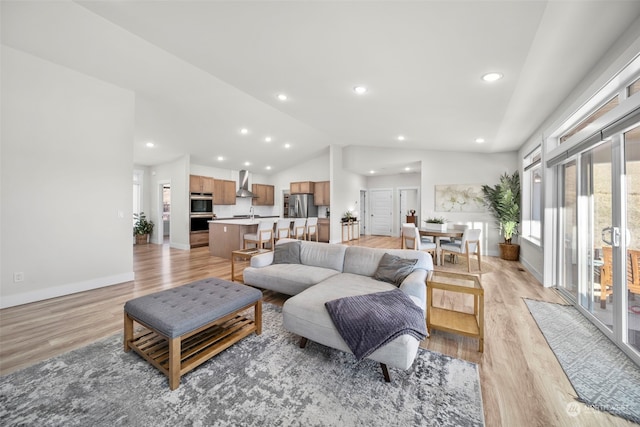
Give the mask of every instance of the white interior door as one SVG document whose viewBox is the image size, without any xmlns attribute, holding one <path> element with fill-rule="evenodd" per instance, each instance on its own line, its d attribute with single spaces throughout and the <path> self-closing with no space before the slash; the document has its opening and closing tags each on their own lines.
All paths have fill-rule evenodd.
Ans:
<svg viewBox="0 0 640 427">
<path fill-rule="evenodd" d="M 391 236 L 392 229 L 392 190 L 388 189 L 381 189 L 379 190 L 370 190 L 370 226 L 372 235 L 376 235 Z"/>
</svg>

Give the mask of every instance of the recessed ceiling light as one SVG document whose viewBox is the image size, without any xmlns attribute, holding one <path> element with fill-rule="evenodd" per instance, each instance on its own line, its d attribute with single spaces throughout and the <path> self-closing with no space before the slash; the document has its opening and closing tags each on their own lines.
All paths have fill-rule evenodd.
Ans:
<svg viewBox="0 0 640 427">
<path fill-rule="evenodd" d="M 244 164 L 244 166 L 249 166 L 252 164 L 248 161 L 245 161 Z"/>
<path fill-rule="evenodd" d="M 222 156 L 218 156 L 217 159 L 219 161 L 224 161 L 224 157 Z"/>
<path fill-rule="evenodd" d="M 503 78 L 503 74 L 501 73 L 495 72 L 491 72 L 482 76 L 482 80 L 486 82 L 494 82 Z"/>
<path fill-rule="evenodd" d="M 374 170 L 370 170 L 369 172 L 370 174 L 374 174 L 376 172 Z"/>
<path fill-rule="evenodd" d="M 286 94 L 281 93 L 277 95 L 277 98 L 281 101 L 286 101 L 288 98 Z"/>
<path fill-rule="evenodd" d="M 475 141 L 477 143 L 484 143 L 485 141 L 485 139 L 483 138 L 476 138 Z"/>
<path fill-rule="evenodd" d="M 271 170 L 271 166 L 266 166 L 265 170 L 266 169 L 267 170 Z"/>
<path fill-rule="evenodd" d="M 405 139 L 406 138 L 402 135 L 400 135 L 396 138 L 400 141 L 404 141 Z"/>
<path fill-rule="evenodd" d="M 268 136 L 266 137 L 265 138 L 265 142 L 271 142 L 272 140 L 273 139 L 269 136 Z"/>
<path fill-rule="evenodd" d="M 412 169 L 409 167 L 405 167 L 404 169 L 405 171 L 409 171 Z"/>
<path fill-rule="evenodd" d="M 146 144 L 146 148 L 147 147 L 151 148 L 155 146 L 156 145 L 152 142 L 147 142 Z"/>
<path fill-rule="evenodd" d="M 242 128 L 240 131 L 240 133 L 244 135 L 248 134 L 248 132 L 249 132 L 247 128 Z"/>
<path fill-rule="evenodd" d="M 355 93 L 361 95 L 366 93 L 368 89 L 364 86 L 358 85 L 360 86 L 355 86 L 353 89 Z"/>
<path fill-rule="evenodd" d="M 285 145 L 284 143 L 284 148 L 288 148 L 287 149 L 291 147 L 292 146 L 288 143 L 286 143 Z"/>
</svg>

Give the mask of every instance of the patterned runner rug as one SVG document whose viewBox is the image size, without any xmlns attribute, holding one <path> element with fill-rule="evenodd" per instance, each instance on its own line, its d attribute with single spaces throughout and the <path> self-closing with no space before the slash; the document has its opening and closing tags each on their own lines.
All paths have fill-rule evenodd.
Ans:
<svg viewBox="0 0 640 427">
<path fill-rule="evenodd" d="M 595 326 L 589 321 L 573 306 L 556 304 L 526 299 L 526 304 L 578 395 L 580 400 L 595 409 L 608 412 L 634 422 L 640 423 L 640 368 Z"/>
<path fill-rule="evenodd" d="M 178 389 L 170 392 L 166 377 L 133 352 L 123 353 L 121 334 L 111 337 L 0 378 L 0 421 L 3 426 L 24 425 L 53 426 L 172 426 L 181 425 L 234 426 L 296 425 L 311 426 L 404 426 L 415 425 L 452 426 L 483 426 L 483 409 L 477 364 L 421 349 L 411 370 L 390 369 L 393 383 L 385 383 L 378 363 L 367 360 L 357 363 L 354 356 L 310 342 L 305 349 L 298 348 L 298 337 L 283 330 L 281 308 L 264 303 L 262 336 L 251 335 L 184 376 Z"/>
</svg>

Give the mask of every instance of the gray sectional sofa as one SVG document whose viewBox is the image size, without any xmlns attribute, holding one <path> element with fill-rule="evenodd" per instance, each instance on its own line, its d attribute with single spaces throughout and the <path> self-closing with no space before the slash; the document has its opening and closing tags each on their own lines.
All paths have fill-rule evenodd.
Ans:
<svg viewBox="0 0 640 427">
<path fill-rule="evenodd" d="M 283 322 L 285 329 L 302 337 L 301 346 L 309 340 L 347 352 L 351 351 L 336 328 L 325 306 L 325 302 L 345 297 L 368 294 L 396 289 L 396 285 L 373 278 L 385 253 L 408 259 L 417 259 L 416 264 L 399 286 L 423 312 L 426 308 L 426 278 L 433 270 L 432 258 L 427 252 L 397 249 L 379 249 L 303 241 L 299 241 L 299 259 L 290 260 L 280 251 L 276 256 L 281 263 L 274 263 L 274 251 L 251 258 L 251 265 L 244 270 L 244 284 L 271 290 L 294 296 L 286 301 L 283 307 Z M 366 357 L 381 363 L 386 380 L 389 381 L 386 365 L 406 370 L 412 365 L 418 350 L 419 340 L 405 333 Z M 275 246 L 277 252 L 277 245 L 296 241 L 292 239 L 280 239 Z"/>
</svg>

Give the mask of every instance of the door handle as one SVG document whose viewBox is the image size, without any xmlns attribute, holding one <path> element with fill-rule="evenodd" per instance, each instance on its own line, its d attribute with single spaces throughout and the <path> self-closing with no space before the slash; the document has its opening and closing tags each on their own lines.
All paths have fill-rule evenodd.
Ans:
<svg viewBox="0 0 640 427">
<path fill-rule="evenodd" d="M 607 244 L 610 245 L 612 245 L 612 240 L 610 240 L 606 239 L 608 233 L 610 235 L 608 236 L 612 239 L 613 233 L 613 227 L 609 227 L 602 229 L 601 236 L 602 241 Z"/>
<path fill-rule="evenodd" d="M 612 238 L 613 236 L 613 246 L 618 247 L 620 246 L 620 231 L 619 227 L 613 227 Z"/>
</svg>

